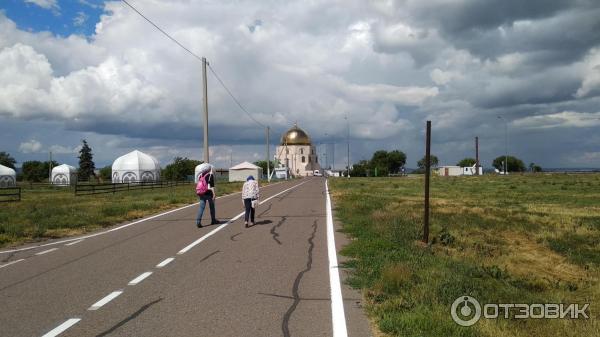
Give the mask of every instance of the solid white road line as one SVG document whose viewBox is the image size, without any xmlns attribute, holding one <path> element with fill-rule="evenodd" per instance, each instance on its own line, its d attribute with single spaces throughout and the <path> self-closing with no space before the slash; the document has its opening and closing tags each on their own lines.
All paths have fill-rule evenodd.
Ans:
<svg viewBox="0 0 600 337">
<path fill-rule="evenodd" d="M 124 291 L 120 290 L 119 291 L 115 291 L 111 293 L 102 299 L 92 305 L 88 310 L 97 310 L 117 297 L 123 293 L 123 292 Z"/>
<path fill-rule="evenodd" d="M 328 188 L 328 182 L 326 179 L 326 205 L 327 227 L 327 236 L 328 250 L 330 283 L 331 295 L 331 307 L 332 313 L 333 335 L 335 337 L 347 337 L 347 332 L 345 315 L 338 268 L 337 255 L 334 236 L 334 230 L 330 196 Z"/>
<path fill-rule="evenodd" d="M 0 265 L 0 268 L 3 268 L 8 266 L 22 261 L 26 259 L 19 259 L 11 262 L 5 263 L 7 264 Z"/>
<path fill-rule="evenodd" d="M 71 318 L 60 325 L 54 329 L 42 336 L 43 337 L 53 337 L 57 336 L 77 323 L 82 319 L 78 318 Z"/>
<path fill-rule="evenodd" d="M 150 220 L 175 212 L 200 204 L 198 202 L 192 204 L 168 211 L 146 218 L 127 224 L 105 231 L 81 237 L 57 241 L 44 244 L 41 245 L 22 248 L 2 251 L 0 251 L 0 254 L 3 254 L 17 252 L 30 250 L 53 245 L 61 244 L 74 241 L 86 239 L 102 235 L 119 230 L 123 229 L 136 224 Z M 242 193 L 240 192 L 237 192 L 222 196 L 215 198 L 218 199 L 228 197 L 234 195 Z M 270 184 L 263 187 L 263 188 L 268 187 L 275 186 L 284 182 L 277 182 L 279 183 Z"/>
<path fill-rule="evenodd" d="M 242 216 L 244 215 L 244 211 L 231 219 L 227 222 L 214 229 L 207 234 L 196 240 L 187 246 L 180 250 L 177 254 L 181 255 L 185 253 L 209 237 L 213 235 L 224 228 L 231 223 L 234 222 Z M 299 184 L 293 186 L 270 197 L 259 203 L 262 204 L 270 200 L 275 197 L 304 184 L 309 181 L 306 181 Z"/>
<path fill-rule="evenodd" d="M 41 252 L 36 253 L 35 255 L 42 255 L 58 250 L 58 248 L 51 248 L 53 249 L 49 249 Z"/>
<path fill-rule="evenodd" d="M 176 259 L 173 257 L 171 257 L 164 260 L 158 264 L 157 263 L 156 268 L 160 268 L 164 267 L 174 260 Z"/>
<path fill-rule="evenodd" d="M 128 285 L 136 285 L 145 279 L 153 273 L 151 272 L 146 272 L 144 273 L 143 273 L 134 279 L 129 282 Z"/>
<path fill-rule="evenodd" d="M 65 246 L 69 246 L 77 244 L 84 241 L 85 240 L 81 239 L 79 240 L 65 244 Z"/>
</svg>

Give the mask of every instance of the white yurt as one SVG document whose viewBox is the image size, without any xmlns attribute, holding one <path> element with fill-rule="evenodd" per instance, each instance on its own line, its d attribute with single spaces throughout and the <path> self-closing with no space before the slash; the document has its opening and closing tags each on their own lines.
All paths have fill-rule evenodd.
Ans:
<svg viewBox="0 0 600 337">
<path fill-rule="evenodd" d="M 213 169 L 213 167 L 211 164 L 205 163 L 201 163 L 203 164 L 200 164 L 195 167 L 194 178 L 194 182 L 197 183 L 200 177 L 206 172 Z"/>
<path fill-rule="evenodd" d="M 247 162 L 243 162 L 230 168 L 229 169 L 229 182 L 238 181 L 246 181 L 247 177 L 251 174 L 256 180 L 260 180 L 262 177 L 262 168 L 251 163 Z"/>
<path fill-rule="evenodd" d="M 135 150 L 116 159 L 112 166 L 112 183 L 119 183 L 142 182 L 155 182 L 160 180 L 160 166 L 158 160 L 152 156 L 137 150 Z"/>
<path fill-rule="evenodd" d="M 51 181 L 53 185 L 64 186 L 68 186 L 71 184 L 75 184 L 77 180 L 77 169 L 74 167 L 66 164 L 62 164 L 53 168 L 51 174 Z"/>
<path fill-rule="evenodd" d="M 16 173 L 14 169 L 1 165 L 0 166 L 0 188 L 3 187 L 12 187 L 16 186 Z"/>
</svg>

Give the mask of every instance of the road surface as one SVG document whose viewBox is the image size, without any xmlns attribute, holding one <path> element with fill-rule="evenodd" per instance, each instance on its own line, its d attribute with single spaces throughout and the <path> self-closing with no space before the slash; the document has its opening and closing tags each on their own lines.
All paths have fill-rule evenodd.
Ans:
<svg viewBox="0 0 600 337">
<path fill-rule="evenodd" d="M 371 336 L 368 322 L 361 308 L 361 295 L 343 284 L 345 272 L 337 268 L 336 255 L 345 238 L 330 227 L 328 236 L 328 206 L 325 178 L 307 178 L 262 187 L 261 204 L 257 209 L 257 226 L 243 229 L 242 204 L 239 193 L 217 199 L 217 216 L 227 223 L 197 229 L 195 225 L 197 204 L 119 226 L 92 235 L 0 251 L 0 336 L 14 337 L 25 336 L 251 336 Z"/>
</svg>

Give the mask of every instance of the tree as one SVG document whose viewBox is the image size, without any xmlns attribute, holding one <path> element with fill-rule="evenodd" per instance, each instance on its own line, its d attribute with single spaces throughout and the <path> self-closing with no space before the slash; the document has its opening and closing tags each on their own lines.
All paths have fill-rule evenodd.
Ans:
<svg viewBox="0 0 600 337">
<path fill-rule="evenodd" d="M 438 158 L 434 155 L 430 155 L 430 166 L 433 167 L 437 167 L 439 162 Z M 417 162 L 418 169 L 424 171 L 425 169 L 425 162 L 426 160 L 425 155 L 422 159 Z"/>
<path fill-rule="evenodd" d="M 473 158 L 468 157 L 463 159 L 457 163 L 457 166 L 466 167 L 472 167 L 476 164 L 476 160 Z"/>
<path fill-rule="evenodd" d="M 368 173 L 370 165 L 369 161 L 365 160 L 361 160 L 353 165 L 350 174 L 352 176 L 358 177 L 361 176 L 363 177 L 368 176 Z M 371 175 L 373 174 L 371 171 Z"/>
<path fill-rule="evenodd" d="M 406 154 L 403 152 L 398 150 L 394 150 L 388 153 L 388 169 L 390 173 L 398 174 L 400 171 L 404 166 L 406 162 Z"/>
<path fill-rule="evenodd" d="M 91 176 L 95 176 L 95 165 L 93 161 L 93 157 L 92 150 L 87 143 L 85 139 L 82 142 L 82 147 L 79 152 L 79 160 L 78 179 L 83 181 L 87 181 Z"/>
<path fill-rule="evenodd" d="M 174 180 L 179 181 L 186 180 L 188 176 L 193 176 L 195 173 L 195 167 L 201 164 L 202 161 L 179 157 L 175 157 L 172 163 L 166 166 L 162 171 L 162 177 L 166 180 Z"/>
<path fill-rule="evenodd" d="M 508 172 L 523 172 L 527 170 L 523 161 L 513 156 L 508 156 Z M 503 171 L 504 170 L 503 165 L 504 160 L 505 162 L 505 156 L 503 155 L 498 157 L 493 160 L 492 166 L 497 169 L 501 171 Z"/>
<path fill-rule="evenodd" d="M 369 167 L 373 172 L 373 176 L 376 170 L 378 176 L 387 176 L 389 172 L 389 156 L 387 151 L 383 150 L 377 150 L 373 155 L 371 161 L 370 159 Z"/>
<path fill-rule="evenodd" d="M 15 169 L 16 160 L 8 153 L 3 151 L 1 152 L 0 153 L 0 165 L 2 165 Z"/>
<path fill-rule="evenodd" d="M 530 171 L 534 173 L 541 172 L 542 172 L 542 167 L 532 162 L 529 166 Z"/>
<path fill-rule="evenodd" d="M 100 175 L 101 179 L 107 181 L 111 181 L 112 179 L 112 166 L 108 165 L 110 166 L 106 166 L 100 169 Z"/>
<path fill-rule="evenodd" d="M 36 182 L 41 182 L 42 180 L 49 179 L 50 162 L 46 161 L 47 162 L 33 161 L 27 161 L 23 162 L 22 169 L 23 179 L 27 181 Z M 52 161 L 52 166 L 54 167 L 59 165 L 57 161 Z"/>
<path fill-rule="evenodd" d="M 260 160 L 262 161 L 258 161 L 254 162 L 255 165 L 261 167 L 264 175 L 266 175 L 268 173 L 267 168 L 267 161 L 265 160 Z M 277 166 L 279 162 L 276 160 L 272 161 L 270 161 L 270 172 L 273 172 L 275 167 Z"/>
</svg>

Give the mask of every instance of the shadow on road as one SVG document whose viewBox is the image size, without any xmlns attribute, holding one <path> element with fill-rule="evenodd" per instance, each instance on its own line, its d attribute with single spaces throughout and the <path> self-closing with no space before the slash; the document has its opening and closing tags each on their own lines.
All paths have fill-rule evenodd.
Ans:
<svg viewBox="0 0 600 337">
<path fill-rule="evenodd" d="M 143 312 L 149 308 L 153 305 L 163 300 L 164 299 L 160 298 L 156 300 L 146 304 L 139 309 L 131 315 L 120 322 L 108 330 L 105 331 L 97 335 L 96 337 L 103 337 L 108 335 L 115 331 L 119 328 L 127 323 L 132 320 L 136 318 Z"/>
</svg>

